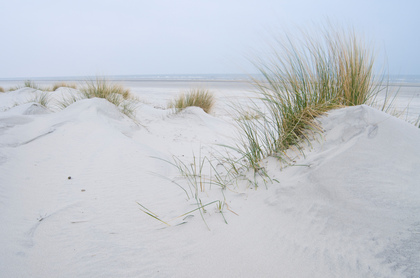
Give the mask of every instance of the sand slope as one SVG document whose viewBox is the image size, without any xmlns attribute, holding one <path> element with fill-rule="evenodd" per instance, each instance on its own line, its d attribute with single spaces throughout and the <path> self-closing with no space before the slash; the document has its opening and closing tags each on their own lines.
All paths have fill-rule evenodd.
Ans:
<svg viewBox="0 0 420 278">
<path fill-rule="evenodd" d="M 53 113 L 31 102 L 12 107 L 17 98 L 25 96 L 26 92 L 22 90 L 0 95 L 4 111 L 0 113 L 0 277 L 420 277 L 420 130 L 400 120 L 366 106 L 360 106 L 336 110 L 319 120 L 326 132 L 306 150 L 306 156 L 296 158 L 295 165 L 283 168 L 273 159 L 266 160 L 266 167 L 275 182 L 255 188 L 244 183 L 223 192 L 215 185 L 199 195 L 203 203 L 225 199 L 232 212 L 225 209 L 226 224 L 214 206 L 208 206 L 205 216 L 209 231 L 197 212 L 171 221 L 168 227 L 139 210 L 138 201 L 166 221 L 195 208 L 194 201 L 188 200 L 184 191 L 161 175 L 185 185 L 176 170 L 169 164 L 154 157 L 169 160 L 173 154 L 187 162 L 192 160 L 192 154 L 206 156 L 220 149 L 216 144 L 233 144 L 235 136 L 232 119 L 208 115 L 198 108 L 191 108 L 177 114 L 145 104 L 137 107 L 137 125 L 105 100 L 93 99 L 76 102 L 64 110 Z"/>
</svg>

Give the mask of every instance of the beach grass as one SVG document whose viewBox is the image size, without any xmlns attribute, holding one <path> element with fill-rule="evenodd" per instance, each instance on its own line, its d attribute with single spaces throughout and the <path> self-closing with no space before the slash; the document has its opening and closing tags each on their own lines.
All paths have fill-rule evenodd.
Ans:
<svg viewBox="0 0 420 278">
<path fill-rule="evenodd" d="M 0 92 L 5 92 L 4 88 L 0 86 Z"/>
<path fill-rule="evenodd" d="M 98 77 L 94 79 L 86 80 L 82 87 L 79 90 L 79 92 L 73 92 L 69 95 L 63 96 L 60 102 L 59 100 L 56 106 L 60 109 L 64 109 L 70 105 L 80 100 L 94 98 L 101 98 L 105 99 L 116 106 L 119 110 L 122 113 L 134 120 L 135 120 L 135 113 L 139 100 L 131 95 L 130 91 L 121 85 L 109 82 L 106 78 Z M 54 89 L 61 87 L 66 87 L 75 89 L 78 87 L 72 83 L 59 82 L 59 83 L 54 84 Z"/>
<path fill-rule="evenodd" d="M 64 109 L 71 105 L 72 104 L 82 99 L 86 99 L 85 98 L 83 95 L 77 94 L 72 94 L 68 96 L 62 96 L 62 98 L 60 101 L 59 100 L 57 105 L 59 109 Z"/>
<path fill-rule="evenodd" d="M 15 91 L 22 88 L 22 86 L 18 85 L 11 87 L 7 90 L 10 92 Z"/>
<path fill-rule="evenodd" d="M 101 98 L 105 99 L 119 108 L 120 111 L 127 116 L 134 119 L 135 114 L 136 103 L 139 101 L 133 97 L 128 89 L 124 88 L 122 85 L 116 84 L 110 82 L 104 78 L 98 77 L 93 80 L 87 80 L 82 88 L 80 89 L 81 95 L 80 99 L 87 98 Z M 66 100 L 61 104 L 64 106 L 78 100 L 76 96 L 71 98 Z"/>
<path fill-rule="evenodd" d="M 35 82 L 30 80 L 26 80 L 25 82 L 24 80 L 24 87 L 32 88 L 34 89 L 38 89 L 39 87 Z"/>
<path fill-rule="evenodd" d="M 188 107 L 194 106 L 202 108 L 206 113 L 210 113 L 213 108 L 215 103 L 215 99 L 213 93 L 206 89 L 198 88 L 194 88 L 182 93 L 173 100 L 169 102 L 168 107 L 171 108 L 175 108 L 178 112 Z"/>
<path fill-rule="evenodd" d="M 417 119 L 414 123 L 415 126 L 419 128 L 420 128 L 420 114 Z"/>
<path fill-rule="evenodd" d="M 36 90 L 45 91 L 51 91 L 51 88 L 47 87 L 42 87 L 35 83 L 34 81 L 30 80 L 25 80 L 23 84 L 10 87 L 8 91 L 15 91 L 19 89 L 25 88 L 31 88 Z"/>
<path fill-rule="evenodd" d="M 181 175 L 186 181 L 188 186 L 188 190 L 178 183 L 173 180 L 170 181 L 175 184 L 183 190 L 189 200 L 191 198 L 198 199 L 199 192 L 205 192 L 207 184 L 211 183 L 210 177 L 205 175 L 203 170 L 204 166 L 208 164 L 211 165 L 211 162 L 207 156 L 201 156 L 201 151 L 198 158 L 193 153 L 193 162 L 189 163 L 183 161 L 179 158 L 175 156 L 172 156 L 172 161 L 162 159 L 158 157 L 153 157 L 153 158 L 161 160 L 171 165 L 176 168 Z"/>
<path fill-rule="evenodd" d="M 52 91 L 56 91 L 59 88 L 64 87 L 68 88 L 77 89 L 77 85 L 73 83 L 61 82 L 56 82 L 58 83 L 54 83 L 52 87 Z"/>
<path fill-rule="evenodd" d="M 315 134 L 323 132 L 321 128 L 316 122 L 316 118 L 328 111 L 340 107 L 372 103 L 375 97 L 383 87 L 380 80 L 375 79 L 373 72 L 374 66 L 374 54 L 357 35 L 353 29 L 339 29 L 329 26 L 321 28 L 319 32 L 311 33 L 304 31 L 298 36 L 288 34 L 284 37 L 275 39 L 275 43 L 270 45 L 269 55 L 251 60 L 263 78 L 253 78 L 252 81 L 259 99 L 263 104 L 264 114 L 253 108 L 259 117 L 250 120 L 248 109 L 237 109 L 240 111 L 237 122 L 241 133 L 241 137 L 238 144 L 232 148 L 236 150 L 248 161 L 248 165 L 256 171 L 261 171 L 261 160 L 267 157 L 272 156 L 282 159 L 287 157 L 284 153 L 291 148 L 301 152 L 301 143 L 305 142 L 309 143 Z"/>
<path fill-rule="evenodd" d="M 85 81 L 85 86 L 80 89 L 81 93 L 87 98 L 101 98 L 105 99 L 114 104 L 118 106 L 125 100 L 130 99 L 130 90 L 126 89 L 121 85 L 117 84 L 113 84 L 108 81 L 104 78 L 97 77 L 95 80 L 89 80 Z"/>
<path fill-rule="evenodd" d="M 37 103 L 46 108 L 48 108 L 49 103 L 51 99 L 50 94 L 46 92 L 43 92 L 35 94 L 35 96 L 31 98 L 28 102 L 33 102 Z"/>
<path fill-rule="evenodd" d="M 18 90 L 25 87 L 23 84 L 20 84 L 16 85 L 11 87 L 10 86 L 8 90 L 9 92 Z"/>
<path fill-rule="evenodd" d="M 198 157 L 193 152 L 193 159 L 191 163 L 185 162 L 178 157 L 172 155 L 172 161 L 163 159 L 158 157 L 153 157 L 153 158 L 164 161 L 176 168 L 187 184 L 188 188 L 185 187 L 173 179 L 157 174 L 156 175 L 170 181 L 175 184 L 184 191 L 188 200 L 193 199 L 195 204 L 196 208 L 180 216 L 174 218 L 173 220 L 198 210 L 205 225 L 209 230 L 209 228 L 203 215 L 207 212 L 204 208 L 212 204 L 217 203 L 217 210 L 222 216 L 227 225 L 227 221 L 223 214 L 223 210 L 227 205 L 225 201 L 219 200 L 213 201 L 206 204 L 203 204 L 200 198 L 200 193 L 206 192 L 206 187 L 211 188 L 213 184 L 219 186 L 223 191 L 228 183 L 226 179 L 229 175 L 224 175 L 217 170 L 213 161 L 207 156 L 202 156 L 201 152 L 200 150 Z M 156 219 L 166 224 L 171 220 L 165 222 L 158 218 L 156 214 L 152 213 L 146 209 L 146 211 L 142 210 L 143 212 Z"/>
<path fill-rule="evenodd" d="M 24 83 L 23 87 L 26 87 L 42 91 L 52 91 L 50 87 L 42 87 L 35 83 L 35 82 L 31 80 L 28 80 L 24 81 Z"/>
</svg>

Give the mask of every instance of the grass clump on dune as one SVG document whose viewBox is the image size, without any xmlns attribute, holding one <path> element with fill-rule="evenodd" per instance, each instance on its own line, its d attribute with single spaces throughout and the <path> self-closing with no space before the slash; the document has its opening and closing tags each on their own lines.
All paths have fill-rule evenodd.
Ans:
<svg viewBox="0 0 420 278">
<path fill-rule="evenodd" d="M 86 81 L 85 86 L 80 89 L 82 95 L 80 98 L 72 97 L 68 103 L 62 103 L 65 105 L 71 104 L 73 102 L 79 99 L 88 98 L 101 98 L 105 99 L 113 104 L 118 107 L 121 112 L 126 115 L 132 118 L 134 117 L 135 105 L 137 100 L 131 96 L 129 89 L 124 88 L 122 85 L 110 83 L 104 78 L 97 78 L 94 80 L 90 80 Z"/>
<path fill-rule="evenodd" d="M 73 83 L 59 82 L 55 83 L 54 83 L 52 87 L 52 91 L 56 91 L 58 88 L 65 87 L 75 89 L 77 89 L 77 85 Z"/>
<path fill-rule="evenodd" d="M 330 26 L 322 28 L 320 32 L 312 34 L 303 31 L 301 37 L 287 36 L 283 39 L 276 38 L 275 42 L 271 47 L 269 57 L 253 59 L 253 63 L 263 78 L 253 80 L 259 99 L 262 103 L 264 112 L 259 119 L 249 120 L 245 117 L 239 117 L 238 124 L 242 134 L 240 143 L 234 148 L 248 161 L 248 165 L 256 170 L 260 169 L 260 161 L 269 156 L 284 158 L 286 150 L 293 148 L 299 150 L 302 142 L 309 142 L 314 133 L 322 132 L 315 119 L 326 111 L 339 107 L 372 103 L 381 88 L 381 80 L 375 80 L 373 73 L 374 55 L 356 35 L 353 29 L 338 30 Z M 252 108 L 257 112 L 257 108 Z"/>
<path fill-rule="evenodd" d="M 215 103 L 215 99 L 213 93 L 206 89 L 194 88 L 196 89 L 191 89 L 183 93 L 177 97 L 173 100 L 169 102 L 168 107 L 171 108 L 175 108 L 178 112 L 188 107 L 194 106 L 202 108 L 206 113 L 210 113 L 213 108 Z"/>
<path fill-rule="evenodd" d="M 86 81 L 85 86 L 80 90 L 86 98 L 103 98 L 114 104 L 118 106 L 125 100 L 130 99 L 130 94 L 129 90 L 118 84 L 113 84 L 109 82 L 103 78 L 97 78 L 94 80 L 90 80 Z"/>
<path fill-rule="evenodd" d="M 7 90 L 10 92 L 15 91 L 24 87 L 21 86 L 19 85 L 16 86 L 11 87 Z"/>
<path fill-rule="evenodd" d="M 24 83 L 23 87 L 26 87 L 42 91 L 51 91 L 51 88 L 47 87 L 42 87 L 37 84 L 33 81 L 29 80 L 26 80 Z"/>
<path fill-rule="evenodd" d="M 87 98 L 80 94 L 71 94 L 67 96 L 62 96 L 62 100 L 58 102 L 57 106 L 58 106 L 59 109 L 64 109 L 74 103 L 78 101 Z"/>
<path fill-rule="evenodd" d="M 32 102 L 37 103 L 46 108 L 48 108 L 48 105 L 51 99 L 51 98 L 48 92 L 40 92 L 42 93 L 37 93 L 34 97 L 29 100 L 28 102 Z"/>
<path fill-rule="evenodd" d="M 19 85 L 9 88 L 8 92 L 9 91 L 15 91 L 19 89 L 25 88 L 31 88 L 36 90 L 45 91 L 50 91 L 50 88 L 46 87 L 42 87 L 37 84 L 33 81 L 29 80 L 25 80 L 27 81 L 24 81 L 23 85 Z"/>
<path fill-rule="evenodd" d="M 0 86 L 0 92 L 5 92 L 4 88 Z"/>
<path fill-rule="evenodd" d="M 26 87 L 36 89 L 37 89 L 38 91 L 39 87 L 35 82 L 30 80 L 26 80 L 25 82 L 24 80 L 24 86 L 22 87 Z"/>
</svg>

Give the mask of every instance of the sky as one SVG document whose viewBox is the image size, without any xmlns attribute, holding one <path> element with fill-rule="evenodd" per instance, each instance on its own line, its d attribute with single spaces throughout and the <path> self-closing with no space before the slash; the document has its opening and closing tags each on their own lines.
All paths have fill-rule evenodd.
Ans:
<svg viewBox="0 0 420 278">
<path fill-rule="evenodd" d="M 270 34 L 281 33 L 292 27 L 305 28 L 328 21 L 347 26 L 353 26 L 377 50 L 376 61 L 387 68 L 390 74 L 420 74 L 420 37 L 418 29 L 420 25 L 420 1 L 355 0 L 351 1 L 323 0 L 254 0 L 135 0 L 75 0 L 71 1 L 43 0 L 36 1 L 30 0 L 0 1 L 0 78 L 105 75 L 188 74 L 215 74 L 254 73 L 255 69 L 246 61 L 250 53 L 259 51 Z"/>
</svg>

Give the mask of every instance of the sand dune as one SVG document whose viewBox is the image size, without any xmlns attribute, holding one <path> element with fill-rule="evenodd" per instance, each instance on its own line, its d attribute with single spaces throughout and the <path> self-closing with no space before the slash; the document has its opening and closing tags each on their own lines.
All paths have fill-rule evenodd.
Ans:
<svg viewBox="0 0 420 278">
<path fill-rule="evenodd" d="M 224 199 L 229 207 L 223 210 L 226 223 L 214 204 L 207 207 L 204 217 L 210 231 L 197 211 L 169 222 L 168 226 L 142 212 L 137 201 L 166 221 L 196 208 L 195 199 L 188 199 L 184 191 L 170 180 L 175 180 L 189 191 L 188 187 L 175 168 L 165 161 L 174 156 L 189 164 L 195 156 L 208 156 L 225 150 L 217 144 L 234 144 L 236 136 L 233 120 L 223 105 L 212 116 L 193 106 L 177 114 L 149 103 L 139 105 L 136 112 L 136 122 L 119 112 L 117 108 L 104 99 L 90 99 L 79 101 L 60 111 L 52 112 L 34 103 L 21 104 L 33 90 L 22 89 L 0 95 L 0 203 L 0 277 L 420 277 L 420 129 L 401 120 L 367 106 L 359 106 L 335 110 L 319 119 L 324 131 L 305 151 L 305 156 L 295 154 L 293 165 L 286 167 L 273 159 L 266 159 L 265 166 L 273 181 L 256 187 L 243 180 L 223 191 L 215 184 L 199 194 L 202 204 Z"/>
</svg>

